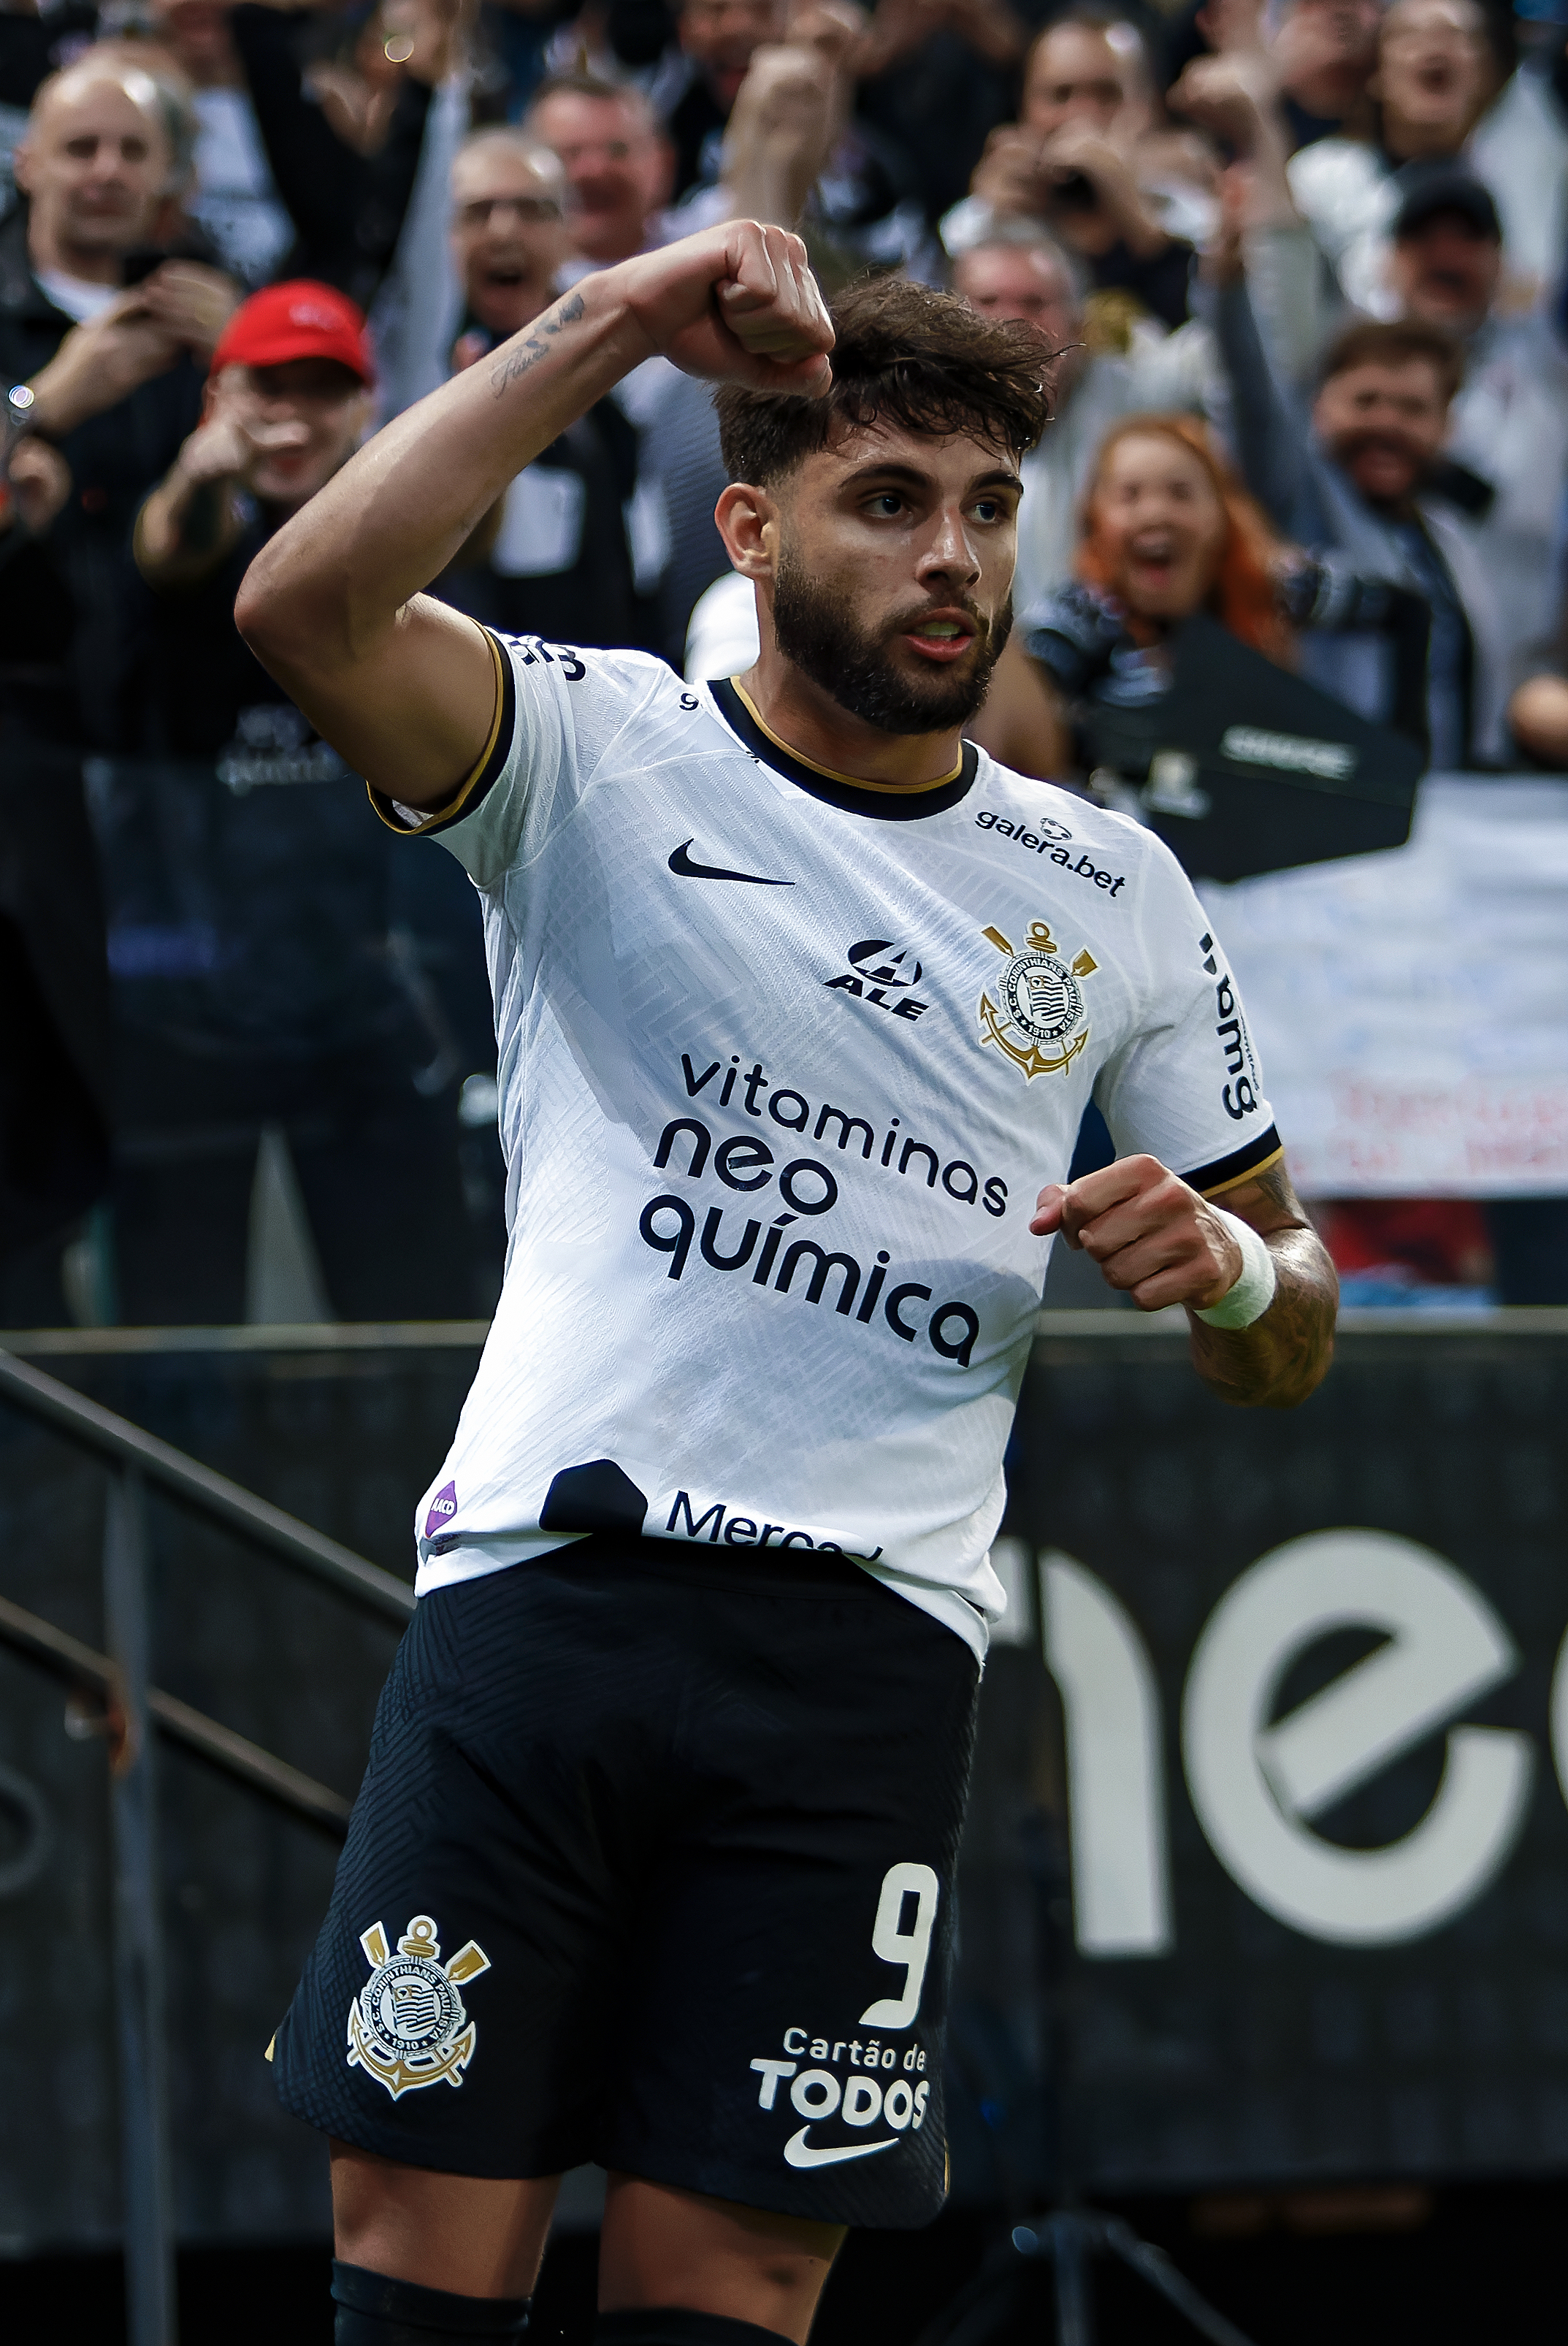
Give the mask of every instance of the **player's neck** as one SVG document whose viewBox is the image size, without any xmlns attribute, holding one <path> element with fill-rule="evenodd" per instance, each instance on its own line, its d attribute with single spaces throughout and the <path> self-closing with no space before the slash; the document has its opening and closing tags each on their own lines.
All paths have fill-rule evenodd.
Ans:
<svg viewBox="0 0 1568 2346">
<path fill-rule="evenodd" d="M 928 734 L 896 736 L 851 714 L 779 653 L 776 646 L 765 642 L 756 666 L 738 679 L 762 727 L 796 756 L 835 775 L 875 786 L 918 790 L 952 778 L 963 754 L 960 726 Z"/>
</svg>

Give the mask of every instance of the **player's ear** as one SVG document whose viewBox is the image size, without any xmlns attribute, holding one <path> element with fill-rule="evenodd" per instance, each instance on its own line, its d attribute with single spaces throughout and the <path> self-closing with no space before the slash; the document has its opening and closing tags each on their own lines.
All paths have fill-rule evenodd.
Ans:
<svg viewBox="0 0 1568 2346">
<path fill-rule="evenodd" d="M 745 484 L 731 484 L 721 495 L 715 510 L 715 521 L 734 570 L 752 580 L 772 577 L 777 555 L 779 508 L 768 491 Z"/>
</svg>

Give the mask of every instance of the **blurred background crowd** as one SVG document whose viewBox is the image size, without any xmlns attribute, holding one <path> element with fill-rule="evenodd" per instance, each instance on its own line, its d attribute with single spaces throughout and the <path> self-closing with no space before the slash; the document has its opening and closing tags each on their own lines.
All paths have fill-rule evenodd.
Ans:
<svg viewBox="0 0 1568 2346">
<path fill-rule="evenodd" d="M 905 270 L 1047 338 L 1056 418 L 1025 468 L 1015 627 L 979 737 L 1020 770 L 1090 787 L 1170 686 L 1172 631 L 1207 612 L 1241 660 L 1271 662 L 1451 774 L 1568 770 L 1563 527 L 1568 473 L 1568 8 L 1563 0 L 383 0 L 300 6 L 246 0 L 5 0 L 0 17 L 0 389 L 9 389 L 0 509 L 0 1325 L 376 1321 L 483 1316 L 499 1290 L 504 1237 L 489 996 L 475 898 L 451 859 L 382 830 L 360 784 L 252 659 L 232 626 L 234 591 L 253 552 L 385 420 L 533 320 L 577 276 L 738 213 L 799 227 L 829 290 L 868 269 Z M 705 678 L 749 662 L 756 621 L 710 520 L 723 476 L 707 393 L 651 360 L 516 478 L 434 590 L 486 622 L 565 646 L 636 646 Z M 1370 1293 L 1483 1292 L 1511 1302 L 1568 1302 L 1568 1202 L 1528 1198 L 1320 1204 L 1340 1266 Z"/>
</svg>

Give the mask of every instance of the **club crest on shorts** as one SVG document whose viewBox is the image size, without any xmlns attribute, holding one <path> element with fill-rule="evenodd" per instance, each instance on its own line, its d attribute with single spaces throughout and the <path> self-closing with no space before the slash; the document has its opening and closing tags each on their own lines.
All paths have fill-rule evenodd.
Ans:
<svg viewBox="0 0 1568 2346">
<path fill-rule="evenodd" d="M 1008 960 L 993 992 L 983 988 L 979 1006 L 981 1044 L 993 1044 L 1022 1070 L 1027 1082 L 1038 1075 L 1065 1070 L 1087 1042 L 1089 1031 L 1082 984 L 1098 966 L 1087 950 L 1080 950 L 1069 964 L 1062 958 L 1045 920 L 1029 923 L 1026 949 L 1020 951 L 996 927 L 986 927 L 982 933 Z"/>
<path fill-rule="evenodd" d="M 443 1965 L 435 1920 L 427 1914 L 413 1915 L 394 1953 L 380 1921 L 361 1935 L 360 1945 L 372 1968 L 371 1976 L 349 2007 L 346 2065 L 361 2066 L 395 2099 L 406 2092 L 441 2082 L 458 2087 L 476 2045 L 476 2025 L 468 2018 L 459 1988 L 490 1968 L 489 1959 L 472 1939 Z"/>
</svg>

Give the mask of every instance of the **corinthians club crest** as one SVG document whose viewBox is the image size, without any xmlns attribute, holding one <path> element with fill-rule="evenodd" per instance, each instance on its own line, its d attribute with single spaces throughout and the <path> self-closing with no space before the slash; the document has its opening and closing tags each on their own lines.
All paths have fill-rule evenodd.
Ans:
<svg viewBox="0 0 1568 2346">
<path fill-rule="evenodd" d="M 1030 923 L 1025 950 L 1019 952 L 997 928 L 988 926 L 982 933 L 1007 960 L 994 991 L 983 990 L 980 1005 L 980 1041 L 993 1044 L 1023 1070 L 1026 1082 L 1038 1075 L 1065 1070 L 1089 1039 L 1081 982 L 1098 967 L 1089 952 L 1082 949 L 1069 964 L 1061 958 L 1046 921 Z"/>
<path fill-rule="evenodd" d="M 412 1918 L 394 1954 L 379 1921 L 359 1940 L 372 1974 L 349 2008 L 347 2065 L 364 2068 L 395 2100 L 406 2092 L 444 2081 L 457 2088 L 476 2045 L 476 2026 L 467 2016 L 459 1988 L 491 1967 L 489 1959 L 472 1939 L 443 1966 L 435 1920 L 422 1913 Z"/>
</svg>

